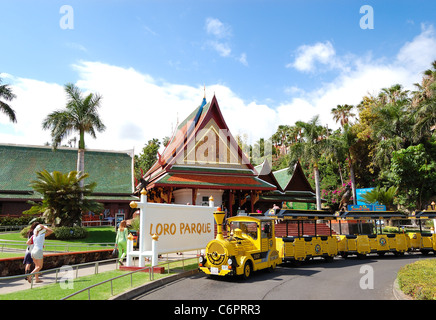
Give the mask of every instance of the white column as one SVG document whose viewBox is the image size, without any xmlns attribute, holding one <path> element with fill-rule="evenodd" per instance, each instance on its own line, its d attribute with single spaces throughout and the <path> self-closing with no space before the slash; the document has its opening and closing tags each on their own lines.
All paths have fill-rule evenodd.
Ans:
<svg viewBox="0 0 436 320">
<path fill-rule="evenodd" d="M 152 237 L 152 267 L 156 266 L 158 263 L 158 256 L 157 245 L 158 237 L 155 233 Z"/>
</svg>

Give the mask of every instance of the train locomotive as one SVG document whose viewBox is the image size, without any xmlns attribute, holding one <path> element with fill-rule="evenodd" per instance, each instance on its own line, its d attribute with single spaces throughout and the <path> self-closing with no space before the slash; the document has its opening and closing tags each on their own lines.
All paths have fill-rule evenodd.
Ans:
<svg viewBox="0 0 436 320">
<path fill-rule="evenodd" d="M 219 210 L 213 213 L 217 226 L 217 233 L 216 238 L 208 243 L 203 254 L 199 258 L 199 269 L 208 275 L 225 276 L 241 276 L 247 279 L 253 271 L 265 269 L 273 271 L 277 265 L 289 262 L 296 263 L 315 258 L 322 258 L 329 262 L 333 260 L 335 256 L 347 257 L 353 255 L 363 258 L 369 254 L 375 253 L 381 256 L 389 252 L 398 255 L 402 255 L 406 252 L 419 251 L 423 254 L 436 253 L 436 235 L 421 232 L 385 234 L 377 232 L 377 225 L 375 228 L 376 234 L 360 234 L 334 235 L 331 231 L 331 221 L 340 222 L 346 220 L 380 221 L 382 219 L 417 219 L 421 228 L 421 220 L 436 218 L 436 211 L 423 211 L 409 217 L 397 212 L 340 212 L 333 214 L 325 211 L 311 210 L 271 210 L 263 214 L 246 214 L 228 218 L 226 222 L 227 237 L 223 235 L 223 224 L 225 213 Z M 330 221 L 330 235 L 317 235 L 316 224 L 318 220 Z M 286 236 L 277 237 L 275 230 L 278 221 L 286 223 Z M 314 236 L 306 235 L 303 228 L 306 221 L 312 221 L 315 226 Z M 290 222 L 298 224 L 298 236 L 288 236 L 288 226 Z"/>
<path fill-rule="evenodd" d="M 275 227 L 273 218 L 261 216 L 238 216 L 227 219 L 228 232 L 230 235 L 224 239 L 222 226 L 225 215 L 224 211 L 215 211 L 214 216 L 217 226 L 217 235 L 215 239 L 209 242 L 206 247 L 205 254 L 199 257 L 199 266 L 200 270 L 207 274 L 223 276 L 228 275 L 241 275 L 245 278 L 249 277 L 253 271 L 264 269 L 274 270 L 282 261 L 276 248 Z"/>
</svg>

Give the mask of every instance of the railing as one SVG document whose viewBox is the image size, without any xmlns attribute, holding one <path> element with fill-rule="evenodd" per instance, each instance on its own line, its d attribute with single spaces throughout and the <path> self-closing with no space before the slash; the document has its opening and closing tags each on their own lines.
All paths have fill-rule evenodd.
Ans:
<svg viewBox="0 0 436 320">
<path fill-rule="evenodd" d="M 154 280 L 154 268 L 159 266 L 168 265 L 168 275 L 170 272 L 170 266 L 169 268 L 170 263 L 182 262 L 182 267 L 184 271 L 185 268 L 184 261 L 193 259 L 195 259 L 191 257 L 187 258 L 175 260 L 168 260 L 157 265 L 153 267 L 151 265 L 119 276 L 109 279 L 80 290 L 61 299 L 62 300 L 66 300 L 83 292 L 88 291 L 88 300 L 91 300 L 91 295 L 90 291 L 91 289 L 109 282 L 111 283 L 111 296 L 113 296 L 113 281 L 118 279 L 124 277 L 130 276 L 130 283 L 133 288 L 133 274 L 139 272 L 144 271 L 148 269 L 149 273 L 149 281 Z"/>
<path fill-rule="evenodd" d="M 85 252 L 93 249 L 97 250 L 102 249 L 109 248 L 113 248 L 115 244 L 113 243 L 82 243 L 56 244 L 44 242 L 45 251 L 54 252 L 70 252 L 70 248 L 82 248 L 80 249 L 86 248 Z M 5 248 L 14 250 L 24 250 L 28 247 L 25 241 L 11 240 L 0 240 L 0 252 L 4 252 Z M 62 250 L 55 250 L 60 248 Z"/>
<path fill-rule="evenodd" d="M 115 258 L 111 259 L 103 260 L 91 262 L 78 264 L 74 265 L 68 265 L 57 268 L 50 269 L 24 275 L 9 276 L 5 277 L 0 277 L 0 282 L 10 280 L 27 278 L 28 276 L 32 276 L 31 279 L 31 290 L 33 287 L 33 281 L 34 277 L 33 276 L 37 274 L 39 275 L 47 273 L 51 273 L 56 272 L 55 279 L 55 283 L 57 283 L 58 279 L 58 275 L 60 271 L 65 271 L 65 267 L 69 267 L 73 269 L 73 271 L 75 267 L 76 271 L 75 274 L 75 278 L 78 278 L 79 271 L 79 267 L 81 267 L 94 264 L 95 269 L 94 274 L 98 274 L 98 268 L 100 264 L 112 262 L 119 260 L 118 258 Z M 115 271 L 118 267 L 118 263 L 115 263 Z"/>
<path fill-rule="evenodd" d="M 0 232 L 11 231 L 17 230 L 21 230 L 29 225 L 7 225 L 5 226 L 0 226 Z"/>
<path fill-rule="evenodd" d="M 113 222 L 112 221 L 104 220 L 90 220 L 88 221 L 81 221 L 81 225 L 84 227 L 95 226 L 113 226 Z"/>
</svg>

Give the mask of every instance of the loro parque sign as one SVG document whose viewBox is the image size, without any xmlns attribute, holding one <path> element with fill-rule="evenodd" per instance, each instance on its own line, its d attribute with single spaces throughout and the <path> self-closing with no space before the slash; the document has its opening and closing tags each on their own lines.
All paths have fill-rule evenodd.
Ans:
<svg viewBox="0 0 436 320">
<path fill-rule="evenodd" d="M 139 267 L 145 266 L 145 257 L 151 257 L 153 266 L 157 261 L 157 256 L 160 254 L 200 249 L 205 248 L 209 242 L 214 238 L 214 222 L 213 213 L 215 209 L 212 198 L 207 206 L 179 205 L 171 204 L 151 203 L 147 202 L 145 192 L 141 192 L 141 202 L 131 202 L 131 207 L 140 209 L 139 250 L 134 251 L 131 242 L 128 247 L 127 258 L 127 266 L 132 265 L 132 257 L 139 257 Z M 153 236 L 158 239 L 157 241 L 153 241 Z"/>
</svg>

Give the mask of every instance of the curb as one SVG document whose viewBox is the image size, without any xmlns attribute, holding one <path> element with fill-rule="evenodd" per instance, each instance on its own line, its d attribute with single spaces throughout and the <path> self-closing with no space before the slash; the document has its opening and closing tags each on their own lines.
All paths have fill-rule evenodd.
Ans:
<svg viewBox="0 0 436 320">
<path fill-rule="evenodd" d="M 182 278 L 197 274 L 200 271 L 197 269 L 184 272 L 153 281 L 144 285 L 134 288 L 130 290 L 114 296 L 107 300 L 129 300 L 138 296 L 161 286 L 165 285 Z"/>
<path fill-rule="evenodd" d="M 413 298 L 409 296 L 402 292 L 399 286 L 398 282 L 398 278 L 396 278 L 393 285 L 393 294 L 396 300 L 414 300 Z"/>
</svg>

